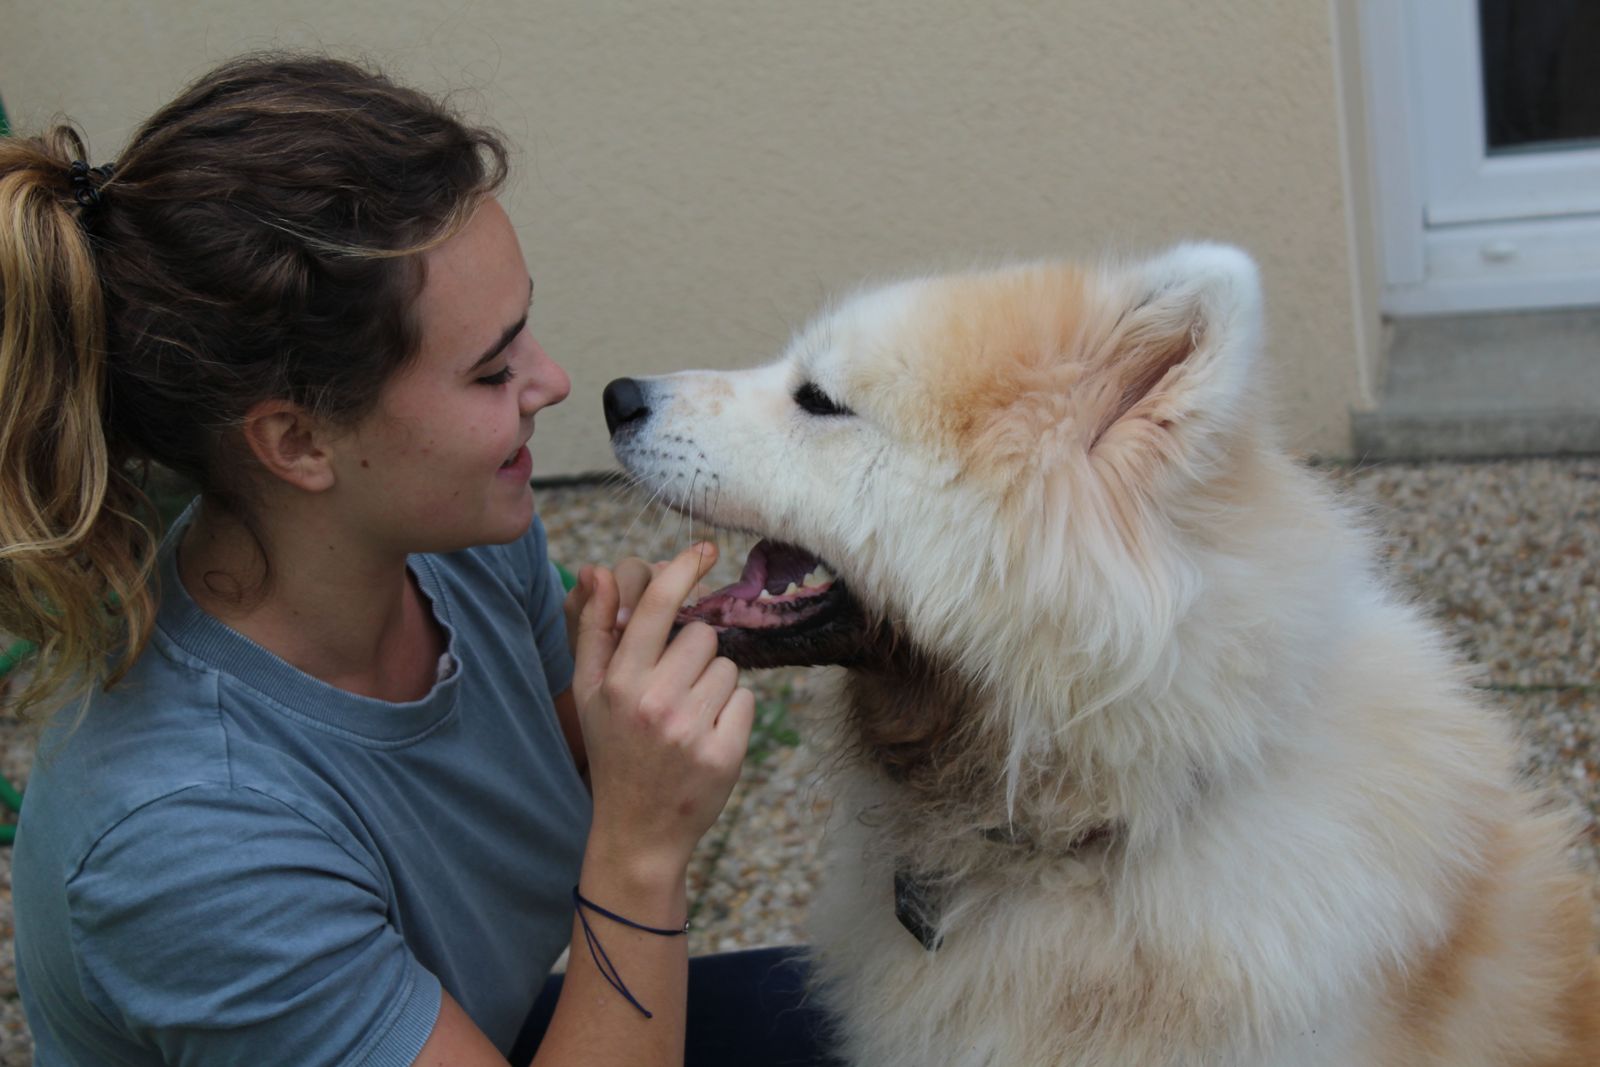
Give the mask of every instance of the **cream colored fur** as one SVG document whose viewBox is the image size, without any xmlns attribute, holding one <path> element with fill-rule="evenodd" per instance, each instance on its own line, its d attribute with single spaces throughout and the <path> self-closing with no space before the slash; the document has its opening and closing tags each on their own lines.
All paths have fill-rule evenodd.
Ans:
<svg viewBox="0 0 1600 1067">
<path fill-rule="evenodd" d="M 1261 293 L 1254 264 L 1233 248 L 1191 244 L 1146 262 L 1085 267 L 1048 263 L 901 282 L 865 292 L 824 313 L 772 365 L 740 373 L 689 373 L 645 381 L 651 417 L 617 452 L 634 477 L 695 517 L 797 543 L 825 558 L 911 659 L 845 676 L 823 744 L 837 797 L 826 839 L 825 880 L 810 919 L 821 998 L 839 1016 L 842 1045 L 858 1067 L 1574 1066 L 1600 1063 L 1600 976 L 1592 957 L 1588 887 L 1565 867 L 1566 823 L 1516 781 L 1513 737 L 1470 688 L 1435 629 L 1383 579 L 1361 519 L 1279 449 L 1261 379 Z M 930 953 L 895 920 L 891 889 L 895 870 L 913 870 L 938 890 L 942 944 Z M 854 414 L 810 416 L 794 400 L 810 381 Z M 897 700 L 895 726 L 911 738 L 892 759 L 872 716 Z M 1079 835 L 1102 827 L 1111 836 L 1080 848 Z"/>
</svg>

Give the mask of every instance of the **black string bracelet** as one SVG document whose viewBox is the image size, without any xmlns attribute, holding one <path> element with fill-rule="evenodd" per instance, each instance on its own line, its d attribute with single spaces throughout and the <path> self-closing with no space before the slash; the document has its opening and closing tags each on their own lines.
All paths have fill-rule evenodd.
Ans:
<svg viewBox="0 0 1600 1067">
<path fill-rule="evenodd" d="M 635 922 L 600 906 L 582 896 L 577 885 L 573 886 L 572 894 L 575 910 L 583 930 L 585 939 L 597 968 L 608 983 L 649 1020 L 654 1015 L 642 1005 L 627 989 L 620 974 L 605 951 L 584 913 L 587 909 L 624 926 L 650 934 L 666 937 L 685 936 L 691 925 L 687 920 L 681 928 L 657 928 Z"/>
</svg>

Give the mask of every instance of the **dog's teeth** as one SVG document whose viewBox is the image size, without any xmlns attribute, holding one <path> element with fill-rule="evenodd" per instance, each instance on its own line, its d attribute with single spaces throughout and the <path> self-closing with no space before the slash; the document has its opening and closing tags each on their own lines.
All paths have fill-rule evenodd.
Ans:
<svg viewBox="0 0 1600 1067">
<path fill-rule="evenodd" d="M 796 594 L 799 590 L 799 586 L 794 582 L 790 582 L 783 595 L 788 596 Z"/>
<path fill-rule="evenodd" d="M 769 600 L 773 599 L 772 594 L 763 588 L 758 594 L 757 600 Z"/>
<path fill-rule="evenodd" d="M 825 585 L 832 581 L 832 576 L 824 567 L 820 566 L 806 576 L 803 583 L 805 587 L 811 588 Z"/>
</svg>

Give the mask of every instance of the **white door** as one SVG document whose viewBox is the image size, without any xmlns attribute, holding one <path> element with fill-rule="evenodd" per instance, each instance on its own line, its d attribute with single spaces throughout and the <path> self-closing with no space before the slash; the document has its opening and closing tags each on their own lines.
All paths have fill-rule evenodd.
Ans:
<svg viewBox="0 0 1600 1067">
<path fill-rule="evenodd" d="M 1369 127 L 1372 131 L 1385 280 L 1384 309 L 1394 314 L 1423 314 L 1600 304 L 1600 0 L 1362 0 L 1361 13 Z"/>
</svg>

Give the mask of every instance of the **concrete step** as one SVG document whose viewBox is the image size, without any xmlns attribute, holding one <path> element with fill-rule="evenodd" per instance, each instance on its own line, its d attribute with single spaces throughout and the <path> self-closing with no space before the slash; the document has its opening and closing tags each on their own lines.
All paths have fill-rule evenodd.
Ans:
<svg viewBox="0 0 1600 1067">
<path fill-rule="evenodd" d="M 1355 454 L 1362 458 L 1458 458 L 1496 456 L 1600 453 L 1600 308 L 1419 318 L 1394 321 L 1385 384 L 1377 410 L 1352 413 Z"/>
</svg>

